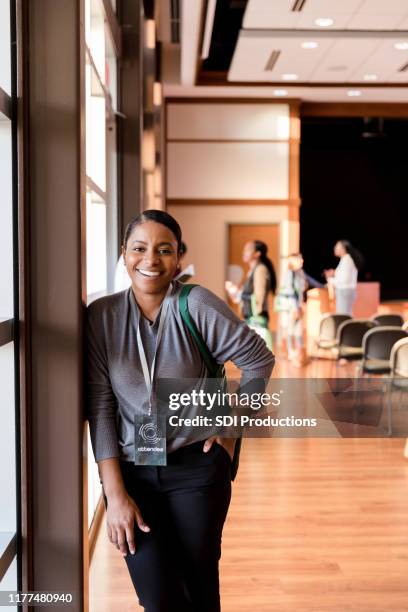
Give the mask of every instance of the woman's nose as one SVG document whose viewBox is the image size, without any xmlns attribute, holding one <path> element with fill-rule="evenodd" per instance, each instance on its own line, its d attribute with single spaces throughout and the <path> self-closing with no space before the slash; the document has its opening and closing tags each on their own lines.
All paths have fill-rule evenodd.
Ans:
<svg viewBox="0 0 408 612">
<path fill-rule="evenodd" d="M 153 250 L 149 250 L 144 253 L 143 261 L 144 260 L 146 264 L 152 265 L 158 262 L 159 260 L 157 253 L 156 254 Z"/>
</svg>

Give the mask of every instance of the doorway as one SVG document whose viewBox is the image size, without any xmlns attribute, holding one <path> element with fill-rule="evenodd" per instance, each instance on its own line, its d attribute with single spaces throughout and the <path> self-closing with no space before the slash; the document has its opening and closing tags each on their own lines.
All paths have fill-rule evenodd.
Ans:
<svg viewBox="0 0 408 612">
<path fill-rule="evenodd" d="M 242 281 L 243 283 L 248 272 L 248 267 L 242 260 L 242 253 L 245 243 L 255 240 L 263 241 L 268 247 L 268 255 L 274 266 L 277 276 L 279 272 L 280 246 L 279 241 L 279 224 L 229 224 L 228 229 L 228 266 L 238 266 L 243 270 Z M 268 300 L 268 308 L 270 320 L 270 326 L 271 330 L 276 331 L 277 316 L 273 311 L 273 298 L 270 292 Z M 228 303 L 235 312 L 240 315 L 239 305 L 235 304 L 228 298 Z"/>
</svg>

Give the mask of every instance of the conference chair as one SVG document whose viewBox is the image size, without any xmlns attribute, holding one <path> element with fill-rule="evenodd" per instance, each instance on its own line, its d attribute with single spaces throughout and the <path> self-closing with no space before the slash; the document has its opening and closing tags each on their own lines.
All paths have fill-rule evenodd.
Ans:
<svg viewBox="0 0 408 612">
<path fill-rule="evenodd" d="M 399 314 L 383 314 L 381 315 L 376 315 L 372 317 L 372 320 L 376 322 L 379 326 L 391 326 L 402 327 L 404 322 L 403 317 Z"/>
<path fill-rule="evenodd" d="M 363 339 L 366 333 L 377 325 L 373 320 L 363 319 L 346 320 L 339 326 L 337 334 L 338 352 L 338 359 L 361 359 L 363 355 Z"/>
<path fill-rule="evenodd" d="M 401 328 L 397 328 L 392 326 L 378 326 L 366 332 L 363 339 L 363 358 L 360 370 L 361 374 L 390 374 L 391 371 L 390 360 L 391 351 L 395 343 L 403 338 L 408 338 L 408 333 Z"/>
<path fill-rule="evenodd" d="M 337 333 L 340 325 L 346 321 L 351 320 L 350 315 L 338 314 L 324 314 L 321 319 L 319 329 L 319 335 L 316 341 L 316 349 L 332 350 L 338 347 Z M 315 358 L 319 356 L 318 352 L 315 356 Z"/>
<path fill-rule="evenodd" d="M 402 398 L 404 392 L 408 393 L 408 336 L 399 340 L 393 345 L 390 356 L 390 365 L 391 375 L 388 392 L 388 432 L 390 436 L 392 433 L 392 424 L 393 392 L 400 390 L 399 406 L 403 405 Z"/>
</svg>

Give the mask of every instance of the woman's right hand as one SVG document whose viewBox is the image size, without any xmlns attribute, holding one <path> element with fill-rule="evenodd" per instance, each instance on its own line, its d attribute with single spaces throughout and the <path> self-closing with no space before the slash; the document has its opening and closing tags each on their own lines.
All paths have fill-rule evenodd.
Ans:
<svg viewBox="0 0 408 612">
<path fill-rule="evenodd" d="M 125 557 L 128 553 L 128 549 L 131 554 L 135 554 L 136 550 L 135 546 L 134 527 L 135 522 L 140 530 L 149 533 L 150 529 L 143 520 L 140 510 L 132 498 L 126 492 L 121 495 L 108 498 L 107 511 L 107 530 L 109 539 Z"/>
</svg>

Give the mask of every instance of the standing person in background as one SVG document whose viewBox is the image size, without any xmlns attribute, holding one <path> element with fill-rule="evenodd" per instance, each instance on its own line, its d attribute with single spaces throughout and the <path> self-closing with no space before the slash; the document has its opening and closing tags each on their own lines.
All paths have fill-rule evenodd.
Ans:
<svg viewBox="0 0 408 612">
<path fill-rule="evenodd" d="M 307 358 L 304 346 L 304 328 L 303 321 L 304 313 L 303 309 L 305 302 L 305 291 L 310 287 L 323 287 L 323 285 L 304 272 L 303 267 L 304 261 L 301 253 L 294 253 L 288 256 L 288 267 L 283 278 L 283 282 L 276 300 L 277 307 L 280 303 L 280 305 L 277 309 L 280 313 L 280 324 L 283 329 L 283 335 L 286 336 L 288 355 L 288 359 L 292 361 L 295 366 L 300 367 L 306 364 Z"/>
<path fill-rule="evenodd" d="M 325 270 L 324 274 L 329 284 L 333 286 L 335 290 L 336 304 L 336 314 L 346 314 L 352 316 L 352 311 L 356 296 L 358 270 L 362 267 L 363 261 L 361 253 L 356 249 L 352 245 L 348 240 L 340 240 L 335 244 L 334 251 L 334 255 L 341 259 L 336 269 Z"/>
<path fill-rule="evenodd" d="M 254 316 L 260 316 L 265 318 L 266 322 L 269 322 L 268 301 L 267 301 L 269 290 L 274 294 L 276 290 L 276 276 L 273 264 L 267 255 L 268 249 L 266 244 L 258 240 L 246 242 L 243 250 L 242 259 L 249 267 L 247 278 L 241 289 L 229 281 L 226 282 L 225 287 L 228 293 L 234 301 L 240 301 L 242 316 L 247 320 Z M 255 308 L 256 312 L 252 312 Z"/>
</svg>

